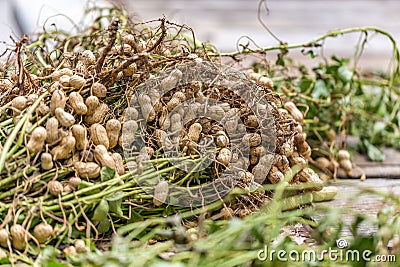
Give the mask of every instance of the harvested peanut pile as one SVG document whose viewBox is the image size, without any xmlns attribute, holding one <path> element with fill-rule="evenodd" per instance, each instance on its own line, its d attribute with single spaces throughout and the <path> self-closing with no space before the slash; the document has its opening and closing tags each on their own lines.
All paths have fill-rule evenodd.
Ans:
<svg viewBox="0 0 400 267">
<path fill-rule="evenodd" d="M 0 167 L 0 245 L 12 251 L 34 253 L 42 243 L 64 248 L 67 255 L 87 251 L 81 238 L 97 240 L 100 235 L 108 236 L 121 226 L 135 221 L 182 212 L 220 200 L 225 202 L 219 217 L 245 216 L 256 210 L 272 197 L 274 184 L 287 183 L 288 196 L 322 190 L 322 179 L 307 165 L 312 151 L 302 131 L 303 115 L 292 102 L 283 103 L 274 90 L 272 80 L 251 71 L 247 76 L 230 68 L 225 68 L 207 59 L 208 47 L 197 44 L 190 29 L 161 19 L 153 26 L 133 23 L 113 8 L 108 15 L 96 20 L 90 28 L 75 36 L 48 32 L 35 41 L 22 40 L 11 50 L 1 70 Z M 229 197 L 232 189 L 242 189 L 240 194 Z M 334 197 L 335 191 L 328 196 L 318 195 L 320 200 Z M 303 203 L 294 203 L 290 208 L 296 208 Z"/>
</svg>

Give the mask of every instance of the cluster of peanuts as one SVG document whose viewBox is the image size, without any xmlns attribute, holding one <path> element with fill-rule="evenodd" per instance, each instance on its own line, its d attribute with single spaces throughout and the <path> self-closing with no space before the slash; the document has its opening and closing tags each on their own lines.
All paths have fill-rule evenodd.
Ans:
<svg viewBox="0 0 400 267">
<path fill-rule="evenodd" d="M 240 173 L 240 180 L 239 187 L 246 188 L 252 193 L 248 195 L 237 197 L 237 203 L 233 205 L 228 205 L 222 209 L 217 216 L 225 219 L 229 219 L 236 215 L 242 217 L 246 216 L 257 210 L 259 206 L 264 204 L 269 201 L 270 195 L 266 194 L 265 190 L 256 190 L 260 186 L 254 181 L 263 181 L 263 184 L 276 184 L 284 182 L 286 176 L 293 177 L 287 181 L 289 186 L 304 183 L 309 183 L 305 190 L 312 192 L 314 201 L 321 201 L 333 198 L 337 192 L 337 188 L 330 186 L 324 186 L 319 174 L 310 168 L 309 164 L 312 160 L 311 155 L 312 150 L 306 140 L 307 136 L 303 131 L 304 121 L 304 115 L 293 102 L 270 101 L 269 103 L 274 115 L 276 130 L 276 147 L 273 154 L 267 153 L 265 147 L 261 146 L 254 146 L 250 145 L 250 155 L 249 159 L 240 158 L 240 167 L 249 166 L 247 171 Z M 247 77 L 260 87 L 273 90 L 273 83 L 271 79 L 249 70 Z M 253 140 L 259 139 L 259 136 L 253 136 Z"/>
<path fill-rule="evenodd" d="M 175 69 L 161 81 L 161 89 L 170 92 L 161 96 L 159 91 L 150 89 L 133 97 L 133 104 L 126 109 L 124 120 L 130 130 L 124 135 L 126 143 L 122 144 L 123 148 L 129 150 L 135 142 L 135 133 L 140 127 L 140 121 L 146 122 L 150 129 L 146 134 L 152 142 L 147 142 L 148 146 L 141 150 L 139 154 L 152 155 L 161 148 L 165 151 L 174 150 L 180 150 L 183 156 L 190 155 L 197 155 L 204 156 L 205 146 L 211 144 L 216 149 L 215 166 L 223 167 L 218 170 L 242 170 L 238 174 L 239 185 L 246 188 L 251 187 L 258 183 L 269 183 L 276 184 L 284 180 L 285 175 L 289 175 L 293 168 L 297 168 L 296 173 L 291 181 L 292 184 L 304 182 L 314 183 L 313 191 L 322 190 L 323 184 L 317 173 L 307 166 L 311 155 L 311 149 L 302 130 L 303 115 L 293 102 L 287 102 L 280 108 L 275 103 L 271 104 L 280 120 L 275 120 L 279 127 L 278 136 L 279 141 L 274 152 L 263 145 L 262 139 L 268 139 L 259 131 L 261 118 L 266 116 L 269 106 L 257 103 L 255 112 L 249 112 L 245 105 L 235 103 L 235 99 L 222 102 L 217 98 L 210 102 L 211 92 L 218 90 L 221 95 L 226 94 L 223 88 L 216 88 L 200 82 L 192 82 L 180 87 L 176 83 L 181 79 L 182 73 L 179 69 Z M 252 73 L 248 76 L 259 86 L 268 90 L 273 90 L 272 79 Z M 241 148 L 249 149 L 249 155 L 243 156 L 238 148 L 231 144 L 239 143 Z M 134 167 L 140 169 L 142 157 L 137 157 Z M 238 132 L 243 134 L 236 140 Z M 165 181 L 160 181 L 165 189 Z M 163 201 L 155 201 L 158 205 Z"/>
<path fill-rule="evenodd" d="M 270 103 L 277 112 L 276 118 L 277 126 L 277 136 L 278 142 L 273 160 L 261 157 L 258 164 L 262 163 L 261 166 L 256 165 L 253 170 L 253 174 L 256 176 L 260 173 L 261 175 L 264 166 L 271 166 L 267 178 L 270 183 L 276 184 L 284 180 L 285 176 L 292 174 L 292 168 L 296 168 L 296 173 L 290 181 L 291 184 L 306 182 L 316 184 L 311 190 L 320 191 L 323 187 L 323 183 L 318 174 L 312 169 L 308 165 L 311 158 L 311 148 L 306 140 L 306 135 L 303 131 L 304 119 L 304 115 L 293 102 L 288 101 L 280 105 L 273 102 Z M 273 83 L 271 79 L 251 71 L 247 73 L 248 78 L 252 80 L 258 85 L 273 90 Z M 270 157 L 268 154 L 263 157 Z"/>
<path fill-rule="evenodd" d="M 94 82 L 89 85 L 84 77 L 73 73 L 72 69 L 64 68 L 54 72 L 51 76 L 53 81 L 49 89 L 51 96 L 49 101 L 42 101 L 36 109 L 37 118 L 47 117 L 43 126 L 36 127 L 27 137 L 26 149 L 31 155 L 40 156 L 41 169 L 45 171 L 53 169 L 58 162 L 65 166 L 74 166 L 76 175 L 70 179 L 68 183 L 64 184 L 55 180 L 48 183 L 49 192 L 54 195 L 58 195 L 64 192 L 70 192 L 78 186 L 81 179 L 93 179 L 99 176 L 101 168 L 106 166 L 113 169 L 120 175 L 124 174 L 123 158 L 120 153 L 113 153 L 109 151 L 122 143 L 122 124 L 120 120 L 113 118 L 105 120 L 110 110 L 109 106 L 101 100 L 106 97 L 107 87 L 99 82 Z M 12 105 L 14 123 L 18 122 L 23 110 L 32 104 L 38 97 L 33 94 L 28 96 L 17 96 L 12 101 Z M 90 93 L 84 98 L 80 92 L 85 86 L 90 88 Z M 88 50 L 83 54 L 94 54 Z"/>
</svg>

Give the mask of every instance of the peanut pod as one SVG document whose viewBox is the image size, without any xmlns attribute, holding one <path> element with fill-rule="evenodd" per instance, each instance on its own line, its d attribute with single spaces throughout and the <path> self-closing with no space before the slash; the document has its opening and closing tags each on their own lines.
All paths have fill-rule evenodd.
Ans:
<svg viewBox="0 0 400 267">
<path fill-rule="evenodd" d="M 54 160 L 58 160 L 70 158 L 72 155 L 72 151 L 73 151 L 75 147 L 76 141 L 74 137 L 70 135 L 63 137 L 60 144 L 52 149 L 50 152 L 52 155 Z"/>
<path fill-rule="evenodd" d="M 85 121 L 87 124 L 91 125 L 95 123 L 100 123 L 104 119 L 107 114 L 109 110 L 108 104 L 102 103 L 97 106 L 98 107 L 94 110 L 93 114 L 89 114 L 89 112 L 86 114 Z"/>
<path fill-rule="evenodd" d="M 71 92 L 69 96 L 69 102 L 74 111 L 74 113 L 81 115 L 83 115 L 87 113 L 88 109 L 84 102 L 83 97 L 77 92 Z"/>
<path fill-rule="evenodd" d="M 117 120 L 115 119 L 111 119 L 107 121 L 106 126 L 107 135 L 109 140 L 109 146 L 110 148 L 114 148 L 118 143 L 118 141 L 121 129 L 122 128 L 121 123 Z"/>
<path fill-rule="evenodd" d="M 74 163 L 74 167 L 77 174 L 80 178 L 88 178 L 86 179 L 94 178 L 98 177 L 100 173 L 101 168 L 100 167 L 97 163 L 93 162 L 81 162 L 79 161 Z"/>
<path fill-rule="evenodd" d="M 65 127 L 69 127 L 73 125 L 75 123 L 75 119 L 73 115 L 69 113 L 64 111 L 62 108 L 58 107 L 55 111 L 55 116 L 61 125 Z"/>
<path fill-rule="evenodd" d="M 103 145 L 98 145 L 95 147 L 94 154 L 95 160 L 103 167 L 107 166 L 108 167 L 112 169 L 115 169 L 115 163 L 113 159 L 109 154 L 105 146 Z"/>
<path fill-rule="evenodd" d="M 107 150 L 109 147 L 109 140 L 106 129 L 100 124 L 96 123 L 89 128 L 90 134 L 90 138 L 96 146 L 97 145 L 103 145 Z"/>
<path fill-rule="evenodd" d="M 26 147 L 27 147 L 27 150 L 31 153 L 37 153 L 42 150 L 43 147 L 47 136 L 46 128 L 39 126 L 32 131 L 31 137 Z"/>
<path fill-rule="evenodd" d="M 66 104 L 66 98 L 65 94 L 62 90 L 58 89 L 52 93 L 52 95 L 50 103 L 50 111 L 52 116 L 56 115 L 55 114 L 55 110 L 58 108 L 64 109 Z"/>
</svg>

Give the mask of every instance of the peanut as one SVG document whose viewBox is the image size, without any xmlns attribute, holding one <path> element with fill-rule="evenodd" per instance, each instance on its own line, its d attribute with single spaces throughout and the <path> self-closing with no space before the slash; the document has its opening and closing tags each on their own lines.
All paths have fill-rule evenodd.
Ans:
<svg viewBox="0 0 400 267">
<path fill-rule="evenodd" d="M 207 111 L 207 116 L 216 121 L 220 121 L 225 115 L 225 112 L 223 108 L 219 105 L 214 105 L 210 107 L 209 108 Z"/>
<path fill-rule="evenodd" d="M 26 99 L 27 99 L 27 103 L 28 105 L 32 105 L 39 97 L 37 93 L 36 95 L 35 93 L 33 94 L 29 94 Z"/>
<path fill-rule="evenodd" d="M 36 110 L 37 115 L 42 117 L 48 114 L 49 112 L 50 114 L 50 107 L 45 104 L 41 103 Z"/>
<path fill-rule="evenodd" d="M 341 159 L 339 162 L 339 166 L 345 171 L 348 176 L 353 177 L 354 175 L 354 173 L 352 171 L 352 161 L 351 163 L 350 159 Z"/>
<path fill-rule="evenodd" d="M 115 168 L 116 172 L 120 175 L 123 175 L 125 173 L 125 169 L 124 168 L 122 156 L 118 153 L 113 153 L 111 156 L 113 159 L 115 163 Z"/>
<path fill-rule="evenodd" d="M 110 144 L 106 129 L 101 125 L 97 123 L 95 123 L 89 128 L 90 134 L 90 138 L 96 146 L 97 145 L 101 145 L 105 146 L 106 149 L 108 149 Z"/>
<path fill-rule="evenodd" d="M 58 140 L 59 138 L 58 124 L 59 124 L 58 120 L 54 117 L 52 117 L 48 119 L 46 125 L 46 130 L 47 134 L 46 141 L 47 143 L 52 144 Z"/>
<path fill-rule="evenodd" d="M 170 128 L 171 132 L 175 135 L 179 134 L 183 127 L 181 115 L 177 113 L 175 113 L 171 116 L 170 120 L 171 122 L 171 126 Z"/>
<path fill-rule="evenodd" d="M 217 157 L 217 161 L 222 164 L 226 166 L 228 166 L 232 158 L 232 152 L 227 148 L 222 148 L 219 152 Z"/>
<path fill-rule="evenodd" d="M 188 132 L 188 136 L 189 140 L 193 141 L 197 143 L 199 141 L 201 132 L 202 131 L 202 127 L 200 123 L 193 123 L 189 128 Z"/>
<path fill-rule="evenodd" d="M 81 89 L 86 84 L 86 80 L 81 76 L 77 75 L 73 75 L 70 77 L 69 84 L 70 86 L 76 89 Z"/>
<path fill-rule="evenodd" d="M 324 157 L 319 157 L 313 162 L 316 167 L 322 171 L 326 172 L 327 170 L 332 171 L 333 171 L 333 166 L 330 160 Z"/>
<path fill-rule="evenodd" d="M 280 171 L 279 170 L 276 166 L 272 166 L 267 176 L 269 180 L 272 184 L 277 184 L 282 181 L 284 180 L 284 176 L 282 172 Z"/>
<path fill-rule="evenodd" d="M 111 120 L 107 121 L 106 126 L 107 135 L 109 140 L 109 146 L 110 148 L 114 148 L 118 143 L 118 139 L 120 134 L 121 128 L 121 124 L 118 120 L 114 119 L 109 119 Z"/>
<path fill-rule="evenodd" d="M 0 230 L 0 246 L 3 247 L 7 248 L 8 247 L 8 243 L 10 238 L 10 236 L 7 230 L 3 228 L 1 229 Z"/>
<path fill-rule="evenodd" d="M 63 186 L 59 181 L 53 180 L 51 181 L 49 181 L 47 186 L 48 186 L 49 193 L 54 196 L 56 196 L 60 195 L 63 191 Z"/>
<path fill-rule="evenodd" d="M 33 130 L 31 137 L 26 147 L 27 147 L 27 150 L 31 153 L 37 153 L 43 149 L 44 143 L 46 139 L 47 133 L 45 128 L 40 126 Z"/>
<path fill-rule="evenodd" d="M 123 148 L 130 148 L 130 147 L 135 140 L 136 131 L 138 130 L 138 125 L 136 121 L 134 120 L 131 120 L 124 122 L 122 126 L 122 134 L 120 139 Z"/>
<path fill-rule="evenodd" d="M 293 119 L 300 123 L 302 123 L 304 118 L 302 112 L 298 109 L 294 103 L 289 101 L 284 104 L 284 108 L 289 111 L 290 115 L 294 118 Z"/>
<path fill-rule="evenodd" d="M 124 110 L 123 115 L 123 121 L 136 120 L 138 119 L 138 116 L 139 114 L 136 108 L 132 107 L 128 107 Z"/>
<path fill-rule="evenodd" d="M 12 89 L 13 87 L 13 83 L 8 79 L 0 79 L 0 90 L 1 92 L 5 92 Z"/>
<path fill-rule="evenodd" d="M 270 167 L 273 160 L 273 156 L 268 154 L 269 155 L 265 155 L 261 156 L 259 160 L 257 165 L 253 168 L 252 172 L 254 176 L 255 181 L 265 181 L 263 180 L 267 177 L 269 168 Z"/>
<path fill-rule="evenodd" d="M 290 163 L 291 168 L 292 167 L 296 166 L 300 169 L 302 169 L 306 167 L 307 165 L 307 161 L 303 158 L 300 156 L 293 156 L 292 154 L 292 156 L 288 158 Z"/>
<path fill-rule="evenodd" d="M 105 98 L 107 93 L 107 88 L 102 84 L 98 82 L 94 82 L 92 86 L 92 94 L 97 97 L 100 98 Z"/>
<path fill-rule="evenodd" d="M 89 142 L 87 136 L 87 132 L 85 128 L 81 125 L 76 124 L 71 127 L 71 132 L 76 141 L 76 143 L 75 145 L 77 150 L 86 150 L 89 146 Z"/>
<path fill-rule="evenodd" d="M 153 202 L 155 206 L 159 206 L 163 204 L 167 200 L 169 191 L 169 187 L 168 182 L 164 181 L 160 181 L 155 187 L 154 191 Z"/>
<path fill-rule="evenodd" d="M 183 74 L 179 69 L 174 69 L 176 70 L 171 71 L 171 73 L 165 78 L 161 81 L 161 85 L 160 85 L 163 92 L 167 92 L 175 87 L 179 82 Z"/>
<path fill-rule="evenodd" d="M 186 97 L 184 93 L 179 91 L 177 92 L 175 92 L 170 100 L 166 105 L 168 111 L 172 111 L 173 110 L 181 103 L 185 101 Z"/>
<path fill-rule="evenodd" d="M 77 92 L 71 92 L 69 96 L 69 101 L 71 106 L 76 114 L 83 115 L 87 113 L 87 107 L 84 102 L 83 97 Z"/>
<path fill-rule="evenodd" d="M 293 154 L 294 150 L 294 147 L 293 138 L 291 138 L 286 141 L 286 143 L 285 141 L 279 149 L 280 154 L 285 156 L 289 158 Z"/>
<path fill-rule="evenodd" d="M 149 122 L 153 121 L 155 118 L 155 112 L 152 106 L 150 97 L 148 95 L 142 94 L 138 96 L 138 100 L 141 110 L 143 118 L 147 120 Z"/>
<path fill-rule="evenodd" d="M 85 244 L 85 242 L 81 239 L 77 239 L 79 240 L 76 240 L 74 245 L 76 249 L 77 252 L 80 253 L 85 253 L 89 250 L 88 249 Z"/>
<path fill-rule="evenodd" d="M 215 136 L 215 144 L 219 147 L 226 147 L 228 146 L 230 142 L 229 138 L 224 131 L 218 131 Z"/>
<path fill-rule="evenodd" d="M 95 123 L 99 123 L 104 119 L 107 114 L 109 110 L 108 104 L 102 103 L 93 111 L 95 112 L 91 115 L 86 114 L 85 121 L 87 124 L 91 125 Z"/>
<path fill-rule="evenodd" d="M 78 161 L 74 163 L 74 167 L 77 174 L 80 178 L 88 178 L 86 179 L 94 178 L 98 177 L 100 173 L 101 168 L 100 167 L 97 163 L 93 162 L 86 162 L 88 163 Z"/>
<path fill-rule="evenodd" d="M 108 153 L 107 148 L 103 145 L 98 145 L 95 147 L 94 154 L 95 159 L 102 167 L 107 166 L 111 168 L 111 169 L 115 169 L 115 163 L 113 159 Z"/>
<path fill-rule="evenodd" d="M 13 116 L 15 116 L 21 113 L 21 111 L 25 109 L 27 105 L 28 101 L 26 97 L 22 96 L 18 96 L 13 99 L 11 104 L 13 109 Z"/>
<path fill-rule="evenodd" d="M 60 84 L 64 87 L 69 87 L 70 85 L 70 76 L 66 75 L 62 75 L 59 79 L 60 80 L 58 80 Z"/>
<path fill-rule="evenodd" d="M 342 160 L 349 160 L 350 158 L 350 154 L 347 150 L 341 149 L 340 151 L 339 149 L 338 155 L 339 161 Z"/>
<path fill-rule="evenodd" d="M 72 188 L 76 188 L 74 189 L 78 188 L 78 187 L 81 183 L 82 182 L 81 178 L 74 176 L 75 177 L 71 177 L 68 181 L 68 185 Z"/>
<path fill-rule="evenodd" d="M 63 137 L 60 144 L 52 149 L 50 152 L 53 156 L 54 161 L 55 160 L 66 159 L 72 156 L 71 155 L 71 154 L 75 146 L 76 142 L 75 138 L 73 136 L 69 135 L 64 137 Z"/>
<path fill-rule="evenodd" d="M 136 73 L 137 69 L 137 65 L 134 63 L 133 63 L 128 66 L 128 67 L 123 70 L 123 76 L 126 77 L 130 77 L 134 75 Z"/>
<path fill-rule="evenodd" d="M 245 120 L 244 124 L 245 124 L 246 127 L 251 128 L 257 128 L 259 125 L 258 118 L 254 115 L 249 115 Z"/>
<path fill-rule="evenodd" d="M 297 174 L 296 175 L 301 182 L 315 183 L 316 184 L 315 187 L 309 189 L 311 189 L 317 191 L 321 190 L 323 187 L 323 182 L 315 172 L 310 168 L 304 168 Z"/>
<path fill-rule="evenodd" d="M 60 108 L 56 108 L 55 112 L 55 116 L 61 125 L 65 127 L 69 127 L 73 125 L 75 123 L 75 119 L 73 115 L 69 113 L 64 111 L 63 109 L 59 107 Z"/>
<path fill-rule="evenodd" d="M 255 147 L 260 145 L 262 140 L 260 135 L 256 133 L 248 133 L 243 136 L 242 141 L 245 146 Z"/>
<path fill-rule="evenodd" d="M 42 153 L 41 156 L 41 166 L 43 170 L 48 170 L 52 169 L 54 165 L 52 159 L 52 155 L 49 153 Z"/>
<path fill-rule="evenodd" d="M 90 96 L 86 98 L 85 103 L 87 107 L 87 111 L 86 116 L 92 116 L 99 105 L 100 103 L 98 97 L 94 96 Z"/>
<path fill-rule="evenodd" d="M 51 100 L 50 103 L 50 111 L 52 116 L 56 115 L 55 114 L 55 110 L 58 108 L 64 109 L 66 104 L 66 99 L 65 94 L 62 90 L 58 89 L 56 89 L 52 94 Z"/>
<path fill-rule="evenodd" d="M 174 145 L 166 132 L 160 129 L 156 129 L 153 134 L 155 139 L 157 142 L 158 147 L 163 148 L 169 150 L 173 148 L 174 146 Z"/>
<path fill-rule="evenodd" d="M 288 159 L 285 156 L 281 155 L 276 155 L 273 164 L 274 166 L 278 167 L 279 170 L 284 174 L 289 173 L 291 169 L 290 168 Z"/>
<path fill-rule="evenodd" d="M 311 153 L 311 149 L 305 139 L 304 135 L 300 133 L 297 133 L 294 137 L 294 143 L 297 149 L 298 153 L 304 157 L 306 159 L 308 159 L 310 157 Z"/>
<path fill-rule="evenodd" d="M 92 51 L 88 50 L 84 50 L 86 51 L 83 51 L 81 57 L 82 55 L 82 61 L 86 66 L 90 66 L 95 64 L 96 60 L 96 58 Z"/>
<path fill-rule="evenodd" d="M 37 241 L 41 244 L 45 243 L 53 234 L 53 228 L 50 224 L 44 223 L 39 223 L 34 227 L 33 234 Z"/>
<path fill-rule="evenodd" d="M 260 74 L 253 71 L 247 73 L 248 78 L 252 80 L 258 85 L 262 87 L 264 87 L 268 89 L 272 90 L 274 85 L 273 86 L 273 81 L 268 77 L 263 76 Z"/>
<path fill-rule="evenodd" d="M 26 231 L 21 224 L 15 224 L 11 226 L 10 231 L 13 249 L 14 248 L 18 250 L 23 250 L 27 244 L 28 236 Z"/>
<path fill-rule="evenodd" d="M 51 75 L 53 81 L 57 81 L 61 78 L 60 77 L 64 75 L 71 76 L 73 75 L 73 71 L 71 69 L 67 68 L 62 68 L 62 69 L 54 71 Z"/>
</svg>

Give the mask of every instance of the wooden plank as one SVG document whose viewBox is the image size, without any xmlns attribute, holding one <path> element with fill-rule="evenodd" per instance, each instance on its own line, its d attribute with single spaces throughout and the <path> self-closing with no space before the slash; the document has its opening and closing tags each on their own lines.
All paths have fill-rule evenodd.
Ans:
<svg viewBox="0 0 400 267">
<path fill-rule="evenodd" d="M 290 43 L 306 42 L 333 29 L 371 25 L 381 27 L 392 33 L 398 42 L 400 40 L 400 21 L 398 17 L 400 10 L 400 1 L 390 0 L 384 2 L 378 1 L 358 1 L 354 0 L 346 1 L 337 0 L 327 1 L 303 0 L 268 0 L 268 6 L 270 11 L 268 16 L 263 11 L 263 18 L 272 31 L 283 40 Z M 228 0 L 215 1 L 209 0 L 156 0 L 150 1 L 138 0 L 125 2 L 130 11 L 136 13 L 135 17 L 144 21 L 160 17 L 164 14 L 171 20 L 191 26 L 200 40 L 213 42 L 221 52 L 236 51 L 236 42 L 240 37 L 245 35 L 250 37 L 260 46 L 269 46 L 278 44 L 262 27 L 257 19 L 257 10 L 259 1 L 237 0 L 232 1 Z M 365 60 L 361 63 L 372 68 L 386 68 L 392 52 L 390 44 L 386 38 L 375 36 L 367 45 L 369 61 Z M 341 56 L 350 56 L 354 53 L 354 49 L 360 35 L 355 34 L 330 40 L 326 43 L 325 54 L 337 54 Z"/>
</svg>

